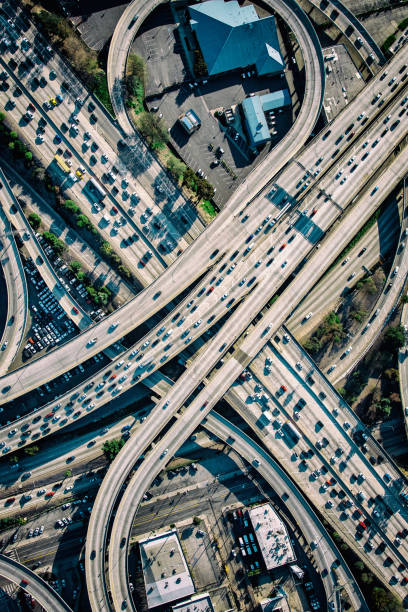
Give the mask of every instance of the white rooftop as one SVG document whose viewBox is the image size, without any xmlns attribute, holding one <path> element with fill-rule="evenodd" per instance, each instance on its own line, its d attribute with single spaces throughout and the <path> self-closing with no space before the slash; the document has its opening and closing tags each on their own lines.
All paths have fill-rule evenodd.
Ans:
<svg viewBox="0 0 408 612">
<path fill-rule="evenodd" d="M 277 514 L 269 503 L 252 508 L 248 513 L 256 536 L 263 559 L 268 570 L 274 569 L 296 560 L 296 559 L 286 527 Z"/>
<path fill-rule="evenodd" d="M 139 541 L 148 608 L 153 608 L 191 595 L 195 590 L 178 538 L 176 530 L 173 530 Z"/>
<path fill-rule="evenodd" d="M 182 602 L 173 606 L 172 607 L 172 612 L 214 612 L 214 610 L 209 593 L 205 593 L 198 595 L 194 596 L 190 599 Z"/>
</svg>

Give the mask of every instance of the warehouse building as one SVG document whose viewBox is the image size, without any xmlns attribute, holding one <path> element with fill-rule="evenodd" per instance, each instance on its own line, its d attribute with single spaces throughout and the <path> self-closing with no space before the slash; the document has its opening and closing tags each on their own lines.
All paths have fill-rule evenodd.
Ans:
<svg viewBox="0 0 408 612">
<path fill-rule="evenodd" d="M 176 530 L 172 530 L 167 532 L 139 541 L 140 552 L 148 607 L 149 609 L 169 603 L 191 595 L 196 591 L 180 545 Z"/>
<path fill-rule="evenodd" d="M 271 16 L 260 19 L 253 5 L 240 6 L 236 0 L 231 0 L 227 3 L 222 0 L 209 0 L 189 7 L 190 25 L 195 35 L 210 76 L 232 71 L 250 68 L 255 70 L 258 76 L 270 76 L 282 73 L 284 66 L 277 36 L 275 18 Z"/>
<path fill-rule="evenodd" d="M 284 89 L 260 96 L 253 96 L 246 98 L 242 102 L 242 109 L 244 114 L 246 126 L 251 146 L 256 147 L 261 145 L 269 141 L 271 137 L 266 115 L 272 111 L 291 105 L 291 98 L 288 90 Z"/>
<path fill-rule="evenodd" d="M 258 542 L 260 551 L 267 570 L 271 570 L 297 560 L 285 525 L 274 510 L 271 504 L 267 503 L 253 508 L 248 513 Z"/>
<path fill-rule="evenodd" d="M 172 607 L 172 612 L 214 612 L 214 610 L 209 593 L 205 593 L 198 595 L 194 596 L 188 600 L 183 601 L 179 603 Z"/>
</svg>

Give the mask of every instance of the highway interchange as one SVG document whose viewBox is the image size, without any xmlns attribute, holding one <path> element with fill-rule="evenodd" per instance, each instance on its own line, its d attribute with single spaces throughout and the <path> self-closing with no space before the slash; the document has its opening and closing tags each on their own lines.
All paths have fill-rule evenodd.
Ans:
<svg viewBox="0 0 408 612">
<path fill-rule="evenodd" d="M 76 389 L 2 429 L 2 438 L 10 440 L 6 452 L 49 434 L 96 409 L 139 382 L 192 343 L 231 310 L 229 318 L 200 355 L 200 363 L 194 362 L 149 415 L 131 452 L 121 452 L 101 485 L 94 507 L 104 510 L 92 512 L 87 541 L 86 569 L 91 604 L 95 610 L 110 609 L 103 579 L 104 549 L 109 527 L 108 516 L 126 477 L 137 460 L 157 440 L 124 491 L 110 536 L 110 584 L 116 610 L 132 599 L 126 583 L 126 551 L 117 546 L 128 526 L 121 516 L 130 521 L 146 488 L 187 436 L 191 434 L 224 393 L 231 394 L 234 381 L 250 362 L 252 371 L 260 354 L 301 297 L 306 294 L 360 225 L 382 201 L 385 192 L 402 178 L 406 161 L 404 150 L 389 161 L 389 150 L 396 149 L 406 132 L 399 117 L 407 112 L 405 81 L 401 78 L 404 54 L 400 52 L 388 65 L 386 78 L 380 72 L 328 128 L 316 137 L 293 161 L 289 161 L 306 139 L 318 115 L 307 118 L 307 103 L 284 141 L 288 152 L 273 151 L 267 177 L 260 167 L 251 174 L 211 226 L 211 242 L 199 226 L 192 242 L 180 236 L 174 225 L 169 228 L 181 251 L 178 257 L 160 254 L 157 240 L 150 243 L 121 206 L 132 230 L 139 229 L 137 247 L 126 250 L 125 261 L 146 289 L 121 308 L 58 349 L 2 378 L 3 403 L 29 392 L 115 343 L 166 305 L 199 278 L 198 284 L 149 334 Z M 58 80 L 49 81 L 41 93 L 27 90 L 27 83 L 15 77 L 3 58 L 2 65 L 23 90 L 11 112 L 20 117 L 30 101 L 47 120 L 51 131 L 44 142 L 33 145 L 50 164 L 57 148 L 51 141 L 58 135 L 90 173 L 104 172 L 103 163 L 90 167 L 74 139 L 63 134 L 58 126 L 77 105 L 72 100 L 45 114 L 42 100 L 56 96 Z M 284 363 L 277 372 L 261 381 L 272 397 L 284 375 L 293 384 L 293 364 Z M 304 266 L 254 328 L 250 325 L 275 292 L 289 279 L 301 262 Z M 300 17 L 285 9 L 294 31 L 305 41 L 304 54 L 313 48 Z M 371 468 L 363 454 L 356 452 L 354 470 L 370 469 L 369 496 L 385 485 L 379 476 L 374 488 Z M 305 102 L 320 96 L 322 84 L 317 67 L 309 76 Z M 134 189 L 142 202 L 155 206 L 151 193 L 135 183 Z M 104 151 L 108 148 L 91 124 L 81 123 Z M 149 266 L 136 266 L 149 244 L 154 248 Z M 92 211 L 76 182 L 70 188 L 78 201 Z M 23 428 L 27 422 L 31 424 L 31 436 L 22 438 L 11 430 Z M 181 408 L 203 380 L 207 384 L 186 408 Z M 387 542 L 397 559 L 403 558 L 401 551 L 387 534 Z M 24 129 L 27 137 L 35 143 L 35 127 L 29 123 Z M 311 51 L 307 69 L 319 64 L 320 57 Z M 166 422 L 172 427 L 161 439 L 156 439 Z M 67 412 L 62 420 L 55 419 L 53 409 Z M 58 63 L 54 54 L 49 64 L 57 75 Z M 119 34 L 129 16 L 127 12 L 117 26 Z M 285 215 L 286 203 L 301 201 Z M 366 178 L 378 172 L 375 182 L 366 185 Z M 389 116 L 390 129 L 384 134 L 384 119 Z M 395 593 L 403 597 L 401 586 L 391 585 Z M 322 402 L 316 402 L 316 415 L 322 414 Z M 378 564 L 369 561 L 377 574 L 382 574 Z M 268 186 L 259 190 L 259 175 Z M 354 584 L 352 597 L 362 598 Z M 120 244 L 124 234 L 117 238 L 105 235 Z M 290 352 L 289 342 L 284 349 L 289 360 Z M 90 381 L 95 386 L 83 395 Z M 123 63 L 115 61 L 115 68 L 120 70 Z M 298 138 L 292 137 L 299 124 Z M 86 97 L 86 92 L 80 90 L 78 96 Z M 396 494 L 395 504 L 402 505 Z"/>
</svg>

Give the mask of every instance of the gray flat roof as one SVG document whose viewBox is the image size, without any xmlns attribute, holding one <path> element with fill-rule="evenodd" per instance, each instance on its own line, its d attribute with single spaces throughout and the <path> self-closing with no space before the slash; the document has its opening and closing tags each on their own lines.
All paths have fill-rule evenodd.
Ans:
<svg viewBox="0 0 408 612">
<path fill-rule="evenodd" d="M 191 595 L 195 590 L 178 538 L 177 531 L 173 530 L 139 541 L 142 564 L 148 607 L 153 608 Z"/>
<path fill-rule="evenodd" d="M 271 505 L 268 503 L 252 508 L 248 513 L 267 569 L 270 570 L 292 562 L 296 559 L 288 533 L 285 525 Z"/>
<path fill-rule="evenodd" d="M 172 612 L 214 612 L 214 610 L 209 593 L 204 593 L 193 597 L 188 600 L 179 603 L 172 607 Z"/>
</svg>

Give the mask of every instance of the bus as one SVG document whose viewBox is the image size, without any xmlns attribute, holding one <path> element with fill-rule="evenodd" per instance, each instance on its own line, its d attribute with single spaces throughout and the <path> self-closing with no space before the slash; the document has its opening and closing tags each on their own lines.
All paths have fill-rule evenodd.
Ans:
<svg viewBox="0 0 408 612">
<path fill-rule="evenodd" d="M 296 443 L 299 441 L 302 436 L 301 435 L 299 431 L 294 424 L 293 425 L 290 421 L 286 421 L 284 425 L 282 426 L 282 430 Z"/>
<path fill-rule="evenodd" d="M 69 173 L 70 172 L 70 168 L 66 162 L 65 161 L 63 157 L 59 155 L 55 155 L 55 159 L 58 165 L 65 173 Z"/>
<path fill-rule="evenodd" d="M 98 200 L 101 200 L 105 198 L 107 194 L 106 192 L 99 184 L 95 179 L 91 178 L 90 179 L 87 185 L 88 189 L 92 192 L 92 194 L 96 196 Z"/>
</svg>

